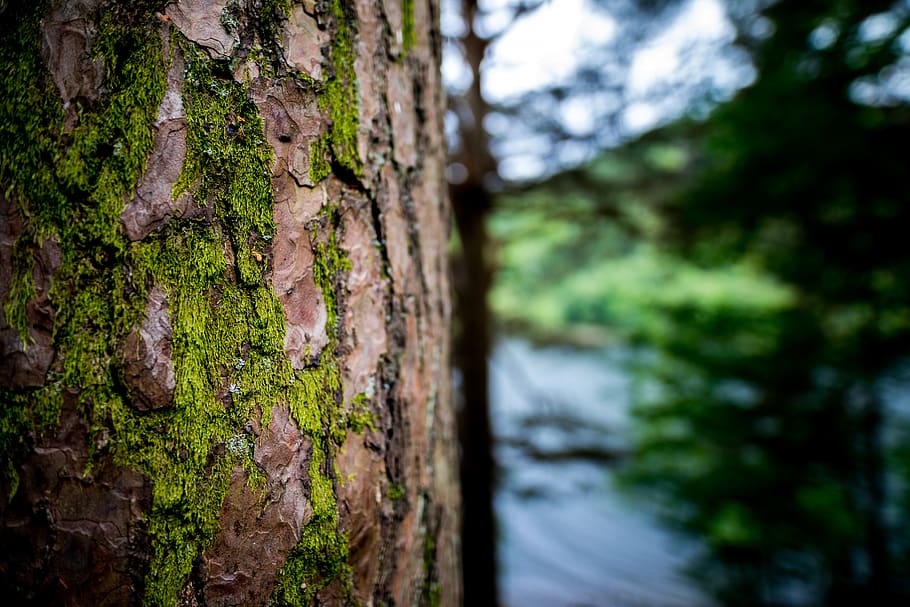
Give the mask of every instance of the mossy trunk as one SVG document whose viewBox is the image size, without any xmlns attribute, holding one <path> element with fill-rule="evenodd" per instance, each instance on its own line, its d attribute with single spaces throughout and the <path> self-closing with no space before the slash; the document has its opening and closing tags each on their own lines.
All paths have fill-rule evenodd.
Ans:
<svg viewBox="0 0 910 607">
<path fill-rule="evenodd" d="M 0 7 L 0 305 L 0 444 L 4 459 L 0 482 L 0 591 L 10 604 L 59 605 L 456 605 L 460 603 L 457 464 L 449 378 L 449 288 L 445 254 L 450 219 L 445 187 L 437 0 L 338 0 L 292 3 L 282 0 L 18 1 Z"/>
</svg>

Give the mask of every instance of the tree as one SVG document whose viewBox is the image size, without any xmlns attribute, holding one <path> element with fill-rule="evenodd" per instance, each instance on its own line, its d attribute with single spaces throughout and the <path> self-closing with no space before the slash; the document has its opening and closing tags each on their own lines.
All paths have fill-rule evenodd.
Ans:
<svg viewBox="0 0 910 607">
<path fill-rule="evenodd" d="M 660 388 L 639 412 L 644 424 L 636 466 L 638 478 L 670 498 L 672 517 L 684 528 L 705 537 L 710 557 L 699 573 L 730 605 L 855 604 L 864 600 L 887 606 L 907 602 L 906 460 L 907 420 L 899 405 L 907 381 L 904 369 L 910 349 L 910 294 L 905 280 L 910 260 L 901 240 L 910 207 L 899 153 L 909 127 L 906 100 L 896 96 L 893 75 L 906 60 L 906 47 L 899 42 L 910 22 L 905 6 L 889 2 L 780 2 L 770 3 L 761 14 L 773 33 L 754 44 L 758 80 L 709 119 L 702 172 L 686 192 L 667 205 L 664 241 L 706 267 L 736 259 L 762 270 L 788 293 L 769 309 L 750 304 L 751 292 L 708 311 L 680 305 L 668 311 L 669 327 L 658 346 L 665 358 L 655 375 Z"/>
<path fill-rule="evenodd" d="M 569 133 L 558 117 L 559 104 L 568 97 L 582 98 L 593 90 L 610 88 L 610 94 L 624 91 L 626 68 L 617 69 L 627 62 L 629 50 L 645 36 L 659 16 L 678 3 L 674 0 L 609 0 L 594 2 L 595 8 L 607 10 L 624 23 L 623 33 L 598 49 L 594 63 L 567 67 L 567 77 L 542 89 L 494 105 L 485 95 L 483 78 L 489 47 L 523 16 L 541 8 L 546 2 L 517 0 L 489 7 L 475 0 L 460 0 L 453 11 L 461 29 L 459 36 L 447 41 L 447 51 L 461 60 L 465 73 L 470 75 L 463 90 L 450 90 L 449 108 L 455 127 L 449 147 L 454 177 L 450 189 L 459 247 L 453 264 L 458 325 L 455 333 L 454 362 L 461 374 L 459 418 L 458 422 L 461 451 L 461 482 L 464 517 L 462 547 L 466 604 L 496 605 L 496 528 L 493 509 L 494 463 L 490 418 L 488 359 L 493 339 L 488 300 L 493 278 L 487 223 L 503 184 L 498 164 L 505 151 L 504 139 L 512 140 L 523 153 L 551 158 L 555 169 L 567 166 L 555 154 L 566 141 L 593 149 L 608 139 L 603 133 Z M 507 137 L 491 138 L 487 121 L 494 113 L 509 124 Z M 600 114 L 594 122 L 600 124 L 604 113 L 614 113 L 609 122 L 613 125 L 618 114 L 612 104 L 605 110 L 599 102 L 588 107 Z M 502 25 L 496 32 L 483 25 L 496 12 Z M 620 48 L 628 54 L 618 57 Z"/>
<path fill-rule="evenodd" d="M 286 2 L 281 0 L 80 2 L 5 3 L 0 41 L 4 78 L 0 114 L 0 349 L 0 445 L 3 450 L 0 579 L 6 599 L 29 604 L 168 605 L 459 604 L 458 497 L 448 355 L 449 290 L 444 252 L 449 218 L 443 174 L 442 97 L 438 71 L 441 51 L 436 2 Z"/>
</svg>

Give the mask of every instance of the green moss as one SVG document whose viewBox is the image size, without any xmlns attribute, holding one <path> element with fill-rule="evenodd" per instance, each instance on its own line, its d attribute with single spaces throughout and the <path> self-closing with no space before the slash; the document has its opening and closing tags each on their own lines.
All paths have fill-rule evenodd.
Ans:
<svg viewBox="0 0 910 607">
<path fill-rule="evenodd" d="M 309 467 L 310 489 L 310 501 L 313 513 L 302 533 L 302 537 L 279 572 L 271 599 L 273 604 L 283 606 L 310 605 L 317 592 L 338 578 L 346 591 L 350 589 L 350 567 L 348 563 L 348 548 L 346 535 L 338 530 L 338 514 L 331 468 L 326 461 L 325 440 L 314 440 Z"/>
<path fill-rule="evenodd" d="M 61 198 L 53 169 L 47 165 L 59 156 L 58 142 L 63 121 L 62 105 L 56 101 L 56 90 L 41 63 L 38 42 L 40 34 L 40 19 L 46 3 L 36 2 L 29 6 L 11 6 L 4 18 L 7 22 L 0 32 L 0 68 L 3 73 L 0 104 L 0 183 L 6 198 L 20 201 L 17 206 L 20 216 L 34 215 L 24 204 L 24 200 L 47 201 L 50 205 Z M 36 297 L 31 258 L 48 231 L 30 221 L 14 245 L 11 283 L 4 309 L 5 318 L 18 332 L 23 344 L 28 344 L 28 324 L 26 318 L 26 303 Z M 51 123 L 55 128 L 46 128 Z"/>
<path fill-rule="evenodd" d="M 314 254 L 314 277 L 317 285 L 322 289 L 328 313 L 326 329 L 331 341 L 324 351 L 319 366 L 307 369 L 298 374 L 298 380 L 287 393 L 291 413 L 298 425 L 313 440 L 309 467 L 310 499 L 313 514 L 303 531 L 302 536 L 279 573 L 271 601 L 277 605 L 309 605 L 318 591 L 337 579 L 348 592 L 350 588 L 350 570 L 346 535 L 338 529 L 338 514 L 334 489 L 336 482 L 334 467 L 331 463 L 335 447 L 344 444 L 349 423 L 340 406 L 342 395 L 340 371 L 333 354 L 337 337 L 337 314 L 336 283 L 340 273 L 350 271 L 350 263 L 343 251 L 337 246 L 336 231 L 340 217 L 335 208 L 325 208 L 322 216 L 328 233 L 327 242 L 319 242 L 317 228 L 313 227 Z"/>
<path fill-rule="evenodd" d="M 154 486 L 149 531 L 154 546 L 146 593 L 152 604 L 173 604 L 195 561 L 218 531 L 218 517 L 233 469 L 239 464 L 249 471 L 251 486 L 262 487 L 265 481 L 253 463 L 253 442 L 242 429 L 257 409 L 266 412 L 283 402 L 298 381 L 283 351 L 285 328 L 281 305 L 263 278 L 265 252 L 275 231 L 270 177 L 271 149 L 266 145 L 261 119 L 244 86 L 233 81 L 192 44 L 182 39 L 179 43 L 186 61 L 187 158 L 173 195 L 191 190 L 194 200 L 211 208 L 210 220 L 173 219 L 157 240 L 134 245 L 131 259 L 147 281 L 166 291 L 173 328 L 172 351 L 177 377 L 173 409 L 154 417 L 136 417 L 124 408 L 124 419 L 114 421 L 119 434 L 127 444 L 123 451 L 126 461 L 150 473 Z"/>
<path fill-rule="evenodd" d="M 324 86 L 320 87 L 306 76 L 300 75 L 318 90 L 318 108 L 329 115 L 331 122 L 330 130 L 311 141 L 309 148 L 310 165 L 309 174 L 311 181 L 319 182 L 332 173 L 333 160 L 339 168 L 346 170 L 356 177 L 362 176 L 362 164 L 358 149 L 359 109 L 359 97 L 356 73 L 354 67 L 356 56 L 351 29 L 341 0 L 333 0 L 331 7 L 337 30 L 332 40 L 330 55 L 333 71 Z"/>
<path fill-rule="evenodd" d="M 442 587 L 436 579 L 437 575 L 437 557 L 436 542 L 434 536 L 428 531 L 424 534 L 423 547 L 423 551 L 422 568 L 425 576 L 421 588 L 421 599 L 419 604 L 428 607 L 438 607 L 441 603 Z"/>
<path fill-rule="evenodd" d="M 16 44 L 5 38 L 3 46 L 19 52 L 8 58 L 14 93 L 5 96 L 2 110 L 5 140 L 22 139 L 17 145 L 3 146 L 3 185 L 20 203 L 20 215 L 28 227 L 16 244 L 24 262 L 15 271 L 30 275 L 30 259 L 42 239 L 52 237 L 59 243 L 63 260 L 53 279 L 50 298 L 56 309 L 54 344 L 58 353 L 54 389 L 4 395 L 4 446 L 9 454 L 10 436 L 56 425 L 60 386 L 77 394 L 78 405 L 90 426 L 90 434 L 110 431 L 109 454 L 118 464 L 138 468 L 152 480 L 153 504 L 148 522 L 153 554 L 146 584 L 147 604 L 173 605 L 195 559 L 217 530 L 217 518 L 232 469 L 238 464 L 252 467 L 250 455 L 226 450 L 222 457 L 215 449 L 236 435 L 248 418 L 253 402 L 240 394 L 227 408 L 218 397 L 223 383 L 223 361 L 236 356 L 246 333 L 255 333 L 257 343 L 277 343 L 267 354 L 280 353 L 284 318 L 262 313 L 264 285 L 251 285 L 250 272 L 237 271 L 251 288 L 244 290 L 229 281 L 224 252 L 225 241 L 247 247 L 256 237 L 273 233 L 269 179 L 262 160 L 270 158 L 262 145 L 253 162 L 227 145 L 217 145 L 218 157 L 190 163 L 184 173 L 198 182 L 197 194 L 212 199 L 218 221 L 211 227 L 188 221 L 177 221 L 146 243 L 129 243 L 117 219 L 138 180 L 154 142 L 152 128 L 165 88 L 166 65 L 159 35 L 115 21 L 116 10 L 104 14 L 91 52 L 105 64 L 105 96 L 94 106 L 78 107 L 79 125 L 64 134 L 62 108 L 37 51 L 37 23 L 43 11 L 37 8 L 29 15 L 19 15 Z M 159 284 L 167 293 L 174 331 L 173 355 L 178 379 L 173 408 L 144 416 L 133 409 L 120 377 L 117 344 L 140 322 L 150 286 Z M 7 117 L 24 111 L 32 104 L 41 120 L 19 129 Z M 234 382 L 262 383 L 253 365 Z M 199 136 L 199 111 L 190 111 L 189 133 Z M 205 104 L 188 101 L 194 109 L 212 109 Z M 261 123 L 251 119 L 251 130 L 261 132 Z M 259 323 L 243 322 L 254 315 Z M 238 167 L 225 168 L 236 159 Z"/>
<path fill-rule="evenodd" d="M 63 389 L 77 394 L 78 406 L 90 425 L 90 451 L 95 433 L 108 433 L 107 447 L 92 458 L 110 457 L 120 465 L 137 468 L 152 481 L 152 505 L 148 523 L 152 553 L 145 591 L 146 605 L 174 605 L 197 559 L 218 531 L 218 517 L 234 468 L 244 466 L 254 487 L 263 487 L 264 479 L 253 463 L 254 442 L 243 428 L 258 410 L 267 429 L 273 406 L 286 405 L 313 445 L 309 473 L 313 516 L 282 572 L 276 595 L 288 604 L 307 599 L 336 578 L 348 585 L 347 542 L 338 525 L 333 458 L 350 425 L 341 408 L 341 378 L 334 354 L 338 317 L 336 291 L 337 275 L 351 268 L 334 235 L 340 220 L 336 211 L 326 213 L 325 236 L 314 227 L 315 276 L 327 302 L 329 343 L 318 365 L 295 373 L 283 351 L 285 328 L 282 308 L 265 277 L 268 247 L 275 232 L 270 176 L 271 150 L 265 142 L 262 120 L 246 89 L 188 41 L 172 37 L 186 58 L 187 158 L 173 195 L 189 192 L 208 212 L 175 219 L 142 242 L 131 243 L 117 220 L 138 181 L 154 143 L 152 128 L 164 91 L 167 66 L 159 36 L 105 15 L 91 51 L 105 62 L 105 96 L 92 107 L 78 107 L 79 123 L 69 134 L 63 131 L 64 112 L 54 86 L 40 60 L 38 24 L 45 5 L 17 6 L 0 38 L 0 62 L 5 74 L 0 110 L 0 184 L 16 204 L 25 227 L 16 243 L 14 277 L 4 312 L 25 337 L 25 304 L 35 296 L 31 259 L 45 238 L 57 239 L 63 260 L 54 278 L 49 298 L 56 308 L 54 343 L 59 355 L 44 388 L 19 392 L 0 391 L 0 446 L 9 463 L 28 437 L 57 427 Z M 165 291 L 173 333 L 172 353 L 177 381 L 172 406 L 151 412 L 136 412 L 121 378 L 118 345 L 142 319 L 151 288 Z M 356 100 L 352 60 L 335 62 L 343 68 L 326 92 L 334 90 L 332 148 L 338 162 L 352 170 L 360 164 L 346 158 L 346 149 L 356 154 L 356 102 L 353 131 L 346 129 L 341 101 Z M 11 463 L 3 473 L 15 489 L 16 471 Z M 344 33 L 341 47 L 350 48 L 350 34 Z"/>
<path fill-rule="evenodd" d="M 353 399 L 351 405 L 351 410 L 347 413 L 346 427 L 358 434 L 362 433 L 366 429 L 373 431 L 377 430 L 374 423 L 376 421 L 375 416 L 370 409 L 370 400 L 365 393 L 359 393 Z"/>
<path fill-rule="evenodd" d="M 259 0 L 258 6 L 245 16 L 253 18 L 253 24 L 259 44 L 254 46 L 248 56 L 258 64 L 261 74 L 267 77 L 273 77 L 278 74 L 283 74 L 285 67 L 284 55 L 281 49 L 281 22 L 287 20 L 290 14 L 291 2 L 287 0 Z M 235 10 L 235 15 L 240 15 L 242 11 Z M 232 2 L 235 8 L 238 3 Z"/>
<path fill-rule="evenodd" d="M 336 208 L 324 208 L 322 212 L 323 218 L 330 222 L 330 229 L 327 243 L 318 241 L 317 227 L 314 225 L 311 237 L 314 243 L 315 257 L 313 271 L 315 283 L 321 288 L 327 311 L 326 330 L 331 340 L 335 337 L 337 330 L 337 304 L 333 279 L 336 273 L 351 271 L 350 261 L 337 245 L 336 238 L 336 230 L 340 221 L 340 216 Z"/>
<path fill-rule="evenodd" d="M 263 413 L 262 426 L 267 429 L 273 407 L 286 403 L 299 427 L 312 441 L 309 475 L 312 516 L 280 574 L 273 600 L 297 605 L 302 596 L 306 600 L 336 578 L 348 583 L 347 538 L 339 531 L 332 462 L 334 446 L 344 442 L 340 371 L 333 354 L 337 329 L 336 278 L 351 265 L 337 245 L 335 233 L 340 221 L 337 211 L 327 210 L 323 224 L 329 234 L 320 240 L 318 226 L 313 227 L 315 281 L 322 289 L 328 312 L 326 330 L 331 339 L 317 365 L 296 373 L 282 351 L 285 332 L 282 308 L 270 288 L 263 285 L 264 255 L 275 229 L 272 221 L 271 152 L 263 142 L 262 121 L 243 86 L 217 74 L 213 63 L 191 45 L 183 41 L 187 78 L 185 97 L 188 110 L 187 161 L 173 195 L 192 189 L 194 199 L 212 206 L 214 220 L 211 226 L 189 220 L 172 221 L 165 244 L 140 246 L 142 258 L 157 282 L 167 288 L 174 328 L 173 358 L 179 363 L 174 424 L 184 441 L 158 453 L 170 457 L 140 462 L 140 468 L 159 466 L 160 481 L 150 531 L 158 546 L 154 562 L 160 562 L 147 581 L 151 593 L 173 596 L 191 570 L 192 563 L 217 530 L 217 517 L 233 465 L 252 462 L 238 431 L 257 405 Z M 211 461 L 211 447 L 224 442 L 228 457 Z M 225 411 L 222 401 L 227 371 L 231 406 Z M 236 263 L 230 268 L 222 251 L 229 244 Z M 182 452 L 187 461 L 172 461 Z M 238 364 L 243 351 L 248 357 Z"/>
<path fill-rule="evenodd" d="M 353 43 L 353 38 L 341 0 L 332 0 L 332 14 L 336 22 L 337 30 L 332 40 L 331 58 L 334 69 L 334 74 L 327 83 L 319 98 L 318 104 L 320 109 L 329 113 L 332 121 L 331 131 L 328 136 L 335 161 L 342 167 L 350 171 L 356 176 L 362 176 L 362 165 L 358 149 L 359 107 L 359 97 L 354 63 L 356 55 Z M 325 162 L 327 142 L 322 144 L 318 140 L 311 145 L 311 178 L 317 181 L 316 177 L 329 175 Z"/>
<path fill-rule="evenodd" d="M 434 582 L 429 585 L 427 592 L 426 603 L 429 607 L 441 607 L 442 587 L 438 582 Z"/>
<path fill-rule="evenodd" d="M 309 172 L 310 179 L 315 183 L 319 182 L 331 174 L 331 149 L 332 143 L 330 134 L 325 134 L 318 137 L 311 142 L 309 148 L 310 167 Z"/>
<path fill-rule="evenodd" d="M 403 19 L 402 28 L 403 48 L 406 53 L 414 47 L 415 41 L 414 0 L 402 0 L 402 7 Z"/>
<path fill-rule="evenodd" d="M 4 74 L 0 108 L 0 182 L 7 197 L 14 199 L 24 227 L 14 246 L 12 286 L 4 311 L 26 343 L 25 304 L 36 295 L 33 280 L 33 258 L 44 240 L 52 238 L 58 242 L 62 259 L 49 295 L 56 308 L 54 342 L 61 361 L 49 372 L 48 388 L 2 394 L 5 456 L 25 439 L 12 439 L 11 430 L 40 434 L 56 426 L 62 386 L 79 390 L 79 403 L 96 430 L 96 410 L 103 410 L 114 381 L 107 364 L 116 338 L 137 319 L 135 300 L 125 293 L 123 269 L 116 269 L 126 250 L 117 216 L 154 142 L 150 128 L 165 87 L 159 39 L 115 22 L 109 12 L 99 25 L 93 52 L 104 64 L 107 80 L 105 97 L 94 107 L 73 106 L 80 120 L 71 132 L 64 132 L 64 112 L 55 86 L 40 59 L 40 22 L 47 4 L 39 2 L 9 6 L 8 25 L 0 34 L 0 67 Z"/>
<path fill-rule="evenodd" d="M 269 174 L 272 157 L 271 150 L 264 142 L 262 120 L 255 105 L 247 96 L 245 86 L 213 71 L 213 64 L 192 45 L 185 42 L 182 46 L 186 62 L 186 81 L 185 92 L 189 106 L 187 140 L 188 153 L 185 168 L 174 189 L 174 198 L 193 186 L 195 200 L 211 205 L 216 215 L 222 218 L 234 253 L 239 281 L 246 286 L 261 284 L 265 262 L 261 252 L 274 235 L 275 230 L 272 219 L 272 195 Z"/>
<path fill-rule="evenodd" d="M 27 302 L 38 297 L 32 271 L 32 252 L 39 248 L 34 233 L 30 229 L 18 237 L 13 249 L 11 281 L 4 309 L 4 314 L 10 326 L 16 329 L 23 346 L 27 349 L 31 341 L 26 313 Z"/>
<path fill-rule="evenodd" d="M 393 501 L 398 501 L 402 500 L 405 496 L 405 490 L 402 484 L 395 484 L 391 485 L 388 489 L 387 494 L 388 498 Z"/>
<path fill-rule="evenodd" d="M 0 453 L 4 453 L 5 467 L 1 471 L 9 485 L 7 499 L 12 500 L 16 493 L 19 482 L 19 475 L 13 463 L 18 451 L 25 447 L 29 436 L 40 436 L 57 427 L 62 400 L 59 383 L 54 382 L 41 388 L 18 392 L 0 389 Z M 41 407 L 34 407 L 35 402 L 43 403 Z"/>
</svg>

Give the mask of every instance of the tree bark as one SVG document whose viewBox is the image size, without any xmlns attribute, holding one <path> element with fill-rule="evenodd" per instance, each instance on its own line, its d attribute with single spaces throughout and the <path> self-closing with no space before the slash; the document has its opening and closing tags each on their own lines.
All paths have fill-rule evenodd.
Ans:
<svg viewBox="0 0 910 607">
<path fill-rule="evenodd" d="M 343 0 L 291 3 L 282 0 L 74 1 L 3 4 L 0 52 L 4 79 L 0 108 L 0 441 L 5 464 L 0 471 L 0 588 L 9 602 L 39 605 L 163 605 L 460 604 L 459 495 L 449 369 L 450 289 L 445 255 L 450 218 L 445 182 L 437 0 Z"/>
</svg>

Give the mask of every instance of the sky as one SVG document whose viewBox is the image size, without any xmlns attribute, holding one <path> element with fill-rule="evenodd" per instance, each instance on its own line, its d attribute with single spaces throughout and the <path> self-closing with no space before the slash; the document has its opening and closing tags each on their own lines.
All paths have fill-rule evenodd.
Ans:
<svg viewBox="0 0 910 607">
<path fill-rule="evenodd" d="M 619 116 L 620 130 L 613 144 L 680 117 L 709 89 L 713 103 L 726 99 L 754 78 L 754 71 L 744 54 L 736 52 L 731 45 L 735 32 L 720 0 L 688 0 L 665 27 L 632 53 L 626 81 L 627 100 Z M 510 24 L 510 12 L 504 8 L 509 0 L 480 0 L 486 15 L 476 26 L 482 36 L 501 33 L 490 47 L 484 64 L 483 89 L 487 100 L 495 104 L 560 81 L 572 74 L 571 68 L 612 39 L 622 25 L 586 0 L 548 0 L 541 7 Z M 509 132 L 514 141 L 500 143 L 498 151 L 502 176 L 509 181 L 536 178 L 548 163 L 530 151 L 535 147 L 533 141 L 514 140 L 514 128 L 500 120 L 500 131 Z M 567 100 L 556 110 L 563 123 L 572 131 L 584 132 L 597 128 L 596 98 Z M 443 75 L 451 91 L 464 90 L 470 83 L 470 74 L 452 46 L 448 46 L 443 60 Z M 443 5 L 442 22 L 444 36 L 456 37 L 463 32 L 457 0 L 450 0 Z M 585 160 L 591 151 L 576 147 L 562 151 L 567 155 L 564 164 Z M 496 146 L 496 120 L 489 126 Z"/>
</svg>

